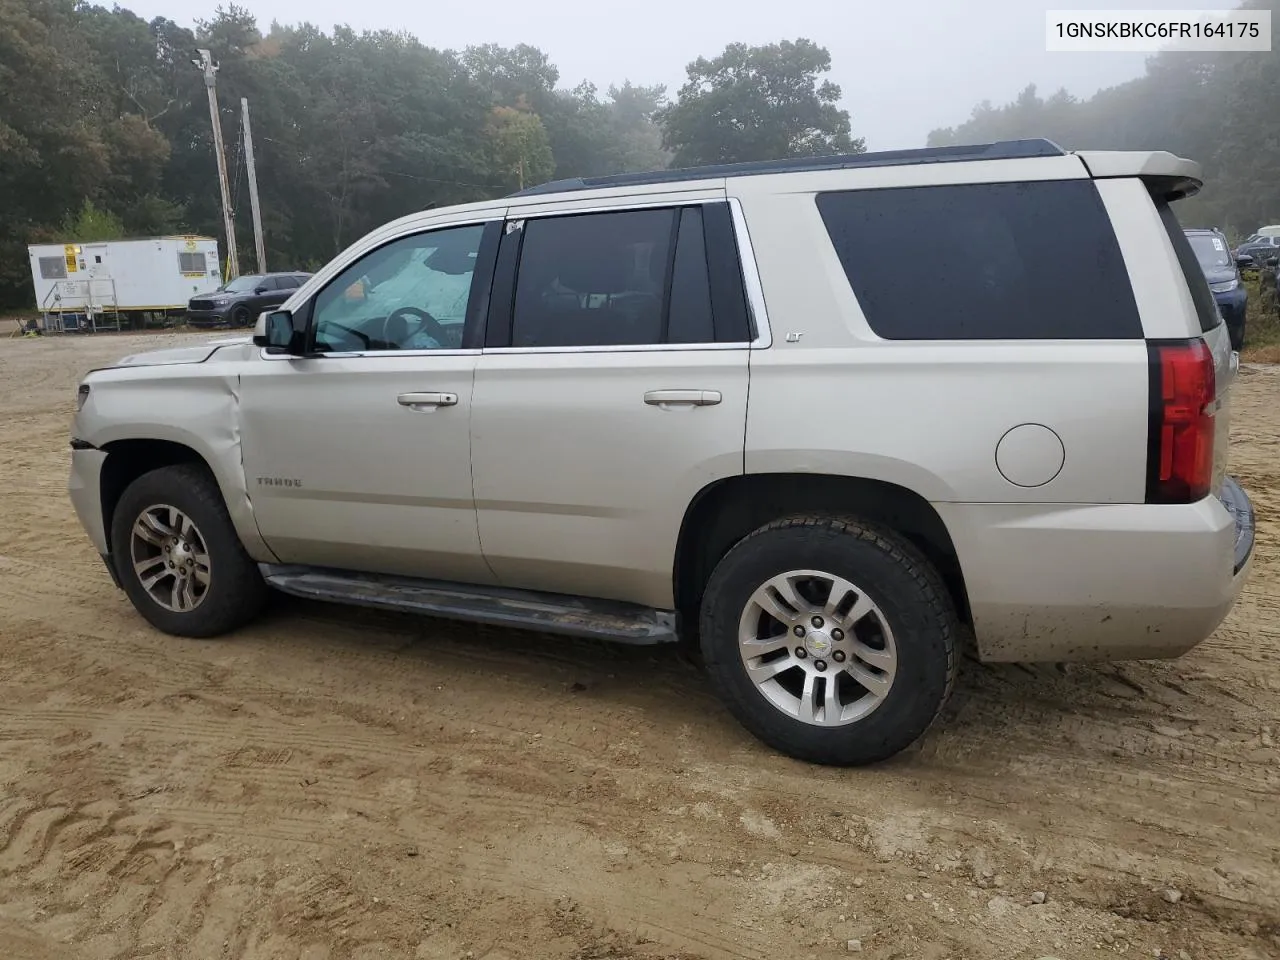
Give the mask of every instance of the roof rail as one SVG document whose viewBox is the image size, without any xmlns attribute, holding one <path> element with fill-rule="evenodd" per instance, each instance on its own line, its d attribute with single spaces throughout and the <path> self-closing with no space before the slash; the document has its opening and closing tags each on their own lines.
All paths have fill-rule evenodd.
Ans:
<svg viewBox="0 0 1280 960">
<path fill-rule="evenodd" d="M 579 177 L 547 182 L 509 195 L 518 197 L 612 187 L 633 186 L 774 173 L 803 172 L 883 166 L 903 166 L 929 163 L 1021 159 L 1067 155 L 1066 151 L 1048 139 L 1024 139 L 981 144 L 897 150 L 858 154 L 791 158 L 778 160 L 740 162 L 585 178 Z"/>
</svg>

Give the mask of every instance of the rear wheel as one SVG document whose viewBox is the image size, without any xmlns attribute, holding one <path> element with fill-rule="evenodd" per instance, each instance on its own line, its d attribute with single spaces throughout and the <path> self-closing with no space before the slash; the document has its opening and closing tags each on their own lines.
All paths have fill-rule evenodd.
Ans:
<svg viewBox="0 0 1280 960">
<path fill-rule="evenodd" d="M 202 467 L 186 464 L 163 467 L 145 474 L 126 487 L 112 517 L 112 559 L 124 590 L 139 613 L 157 628 L 169 634 L 192 637 L 211 637 L 234 630 L 256 617 L 266 604 L 268 589 L 256 566 L 239 541 L 214 478 Z"/>
<path fill-rule="evenodd" d="M 781 520 L 761 528 L 736 545 L 718 564 L 709 581 L 701 610 L 701 646 L 709 677 L 733 715 L 763 742 L 797 759 L 831 765 L 854 765 L 880 761 L 908 747 L 927 729 L 944 705 L 955 679 L 957 622 L 954 606 L 939 575 L 908 541 L 887 529 L 857 521 L 815 517 Z"/>
</svg>

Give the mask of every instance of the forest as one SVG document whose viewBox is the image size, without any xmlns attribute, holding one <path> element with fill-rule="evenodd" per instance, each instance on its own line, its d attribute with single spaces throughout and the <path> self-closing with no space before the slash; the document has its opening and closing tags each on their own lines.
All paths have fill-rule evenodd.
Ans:
<svg viewBox="0 0 1280 960">
<path fill-rule="evenodd" d="M 1185 226 L 1219 226 L 1234 242 L 1261 225 L 1280 223 L 1280 49 L 1264 53 L 1161 53 L 1149 58 L 1144 75 L 1081 100 L 1061 89 L 1046 98 L 1031 84 L 1011 102 L 997 107 L 986 101 L 976 106 L 968 122 L 930 133 L 927 144 L 934 146 L 1023 137 L 1046 137 L 1069 149 L 1163 149 L 1195 160 L 1203 165 L 1205 186 L 1199 195 L 1179 203 L 1178 215 Z M 1240 8 L 1271 10 L 1273 23 L 1280 22 L 1280 0 L 1247 0 Z"/>
<path fill-rule="evenodd" d="M 75 0 L 0 0 L 0 308 L 30 307 L 33 299 L 26 243 L 87 241 L 191 231 L 224 240 L 208 100 L 195 50 L 206 47 L 219 65 L 216 86 L 237 232 L 240 271 L 255 269 L 240 98 L 248 99 L 269 269 L 316 269 L 372 227 L 415 210 L 499 196 L 541 181 L 718 161 L 861 151 L 837 86 L 822 77 L 831 67 L 828 51 L 806 39 L 749 47 L 739 43 L 688 65 L 688 81 L 670 98 L 665 88 L 622 81 L 602 92 L 587 82 L 566 89 L 546 53 L 530 46 L 477 45 L 460 51 L 434 49 L 406 33 L 271 23 L 263 32 L 250 10 L 230 4 L 191 31 L 167 19 L 143 20 L 125 9 L 94 6 Z"/>
<path fill-rule="evenodd" d="M 413 210 L 498 196 L 549 179 L 718 162 L 863 151 L 844 102 L 855 104 L 875 91 L 844 91 L 826 77 L 832 65 L 827 49 L 805 38 L 755 46 L 737 43 L 688 64 L 679 90 L 622 80 L 602 91 L 587 81 L 568 87 L 546 53 L 529 45 L 436 49 L 405 33 L 271 23 L 263 28 L 249 9 L 231 4 L 190 30 L 162 17 L 146 22 L 126 9 L 97 7 L 80 0 L 0 0 L 0 310 L 33 305 L 26 244 L 193 232 L 223 239 L 209 108 L 196 50 L 207 47 L 219 65 L 217 89 L 242 271 L 255 268 L 240 112 L 241 97 L 249 102 L 269 269 L 315 269 L 370 229 Z M 1144 76 L 1080 100 L 1063 89 L 1044 99 L 1033 84 L 1005 106 L 980 103 L 966 122 L 930 133 L 929 145 L 1047 136 L 1068 149 L 1166 149 L 1204 164 L 1207 188 L 1179 207 L 1183 222 L 1219 226 L 1237 239 L 1262 223 L 1280 223 L 1280 58 L 1275 54 L 1160 54 L 1149 59 Z M 1247 0 L 1244 6 L 1276 8 L 1280 0 Z"/>
</svg>

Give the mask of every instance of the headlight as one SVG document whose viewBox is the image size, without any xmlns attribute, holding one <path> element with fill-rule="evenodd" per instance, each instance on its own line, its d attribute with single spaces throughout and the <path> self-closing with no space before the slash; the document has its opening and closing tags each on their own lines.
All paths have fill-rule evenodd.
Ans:
<svg viewBox="0 0 1280 960">
<path fill-rule="evenodd" d="M 225 305 L 231 302 L 231 297 L 214 297 L 212 300 L 213 303 L 219 306 Z"/>
<path fill-rule="evenodd" d="M 1217 293 L 1229 292 L 1235 289 L 1239 286 L 1239 281 L 1237 277 L 1230 280 L 1218 282 L 1210 284 L 1211 291 Z"/>
<path fill-rule="evenodd" d="M 90 385 L 82 383 L 78 387 L 76 403 L 76 409 L 78 413 L 81 410 L 86 402 L 90 392 Z"/>
</svg>

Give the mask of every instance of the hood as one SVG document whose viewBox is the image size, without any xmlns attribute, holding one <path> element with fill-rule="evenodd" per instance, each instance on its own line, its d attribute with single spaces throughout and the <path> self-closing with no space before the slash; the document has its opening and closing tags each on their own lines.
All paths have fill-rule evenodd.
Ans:
<svg viewBox="0 0 1280 960">
<path fill-rule="evenodd" d="M 1220 283 L 1236 279 L 1237 275 L 1234 267 L 1221 266 L 1212 268 L 1204 269 L 1204 274 L 1208 283 L 1213 284 Z"/>
<path fill-rule="evenodd" d="M 224 338 L 196 345 L 148 351 L 123 357 L 113 365 L 117 367 L 145 366 L 200 363 L 206 360 L 221 347 L 225 346 L 252 343 L 252 336 Z"/>
</svg>

